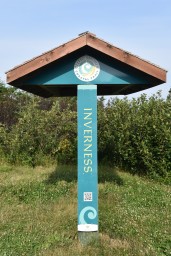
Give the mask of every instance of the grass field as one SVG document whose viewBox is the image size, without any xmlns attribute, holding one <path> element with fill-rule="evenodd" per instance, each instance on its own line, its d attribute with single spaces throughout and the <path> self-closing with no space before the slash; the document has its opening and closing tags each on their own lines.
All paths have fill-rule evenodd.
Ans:
<svg viewBox="0 0 171 256">
<path fill-rule="evenodd" d="M 117 171 L 111 168 L 103 167 L 99 167 L 99 239 L 87 246 L 83 246 L 78 242 L 77 231 L 77 176 L 76 167 L 72 166 L 47 167 L 38 167 L 34 169 L 23 167 L 0 166 L 0 256 L 21 256 L 25 255 L 58 256 L 72 255 L 77 256 L 85 255 L 89 256 L 93 255 L 102 256 L 114 255 L 119 256 L 134 256 L 145 255 L 150 256 L 167 255 L 171 255 L 171 187 L 125 173 Z"/>
</svg>

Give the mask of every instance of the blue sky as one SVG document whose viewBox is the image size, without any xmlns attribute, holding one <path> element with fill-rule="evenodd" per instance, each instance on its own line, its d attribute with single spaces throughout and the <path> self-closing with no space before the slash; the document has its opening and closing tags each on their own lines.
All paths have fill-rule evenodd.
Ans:
<svg viewBox="0 0 171 256">
<path fill-rule="evenodd" d="M 163 97 L 166 97 L 171 86 L 171 76 L 169 71 L 171 70 L 171 0 L 101 0 L 31 0 L 27 1 L 19 0 L 0 0 L 0 79 L 5 80 L 5 71 L 25 61 L 53 48 L 78 36 L 80 32 L 89 31 L 94 33 L 99 37 L 119 47 L 131 52 L 160 66 L 168 70 L 167 83 L 145 91 L 149 96 L 161 89 Z M 140 93 L 130 95 L 135 97 L 140 95 Z"/>
</svg>

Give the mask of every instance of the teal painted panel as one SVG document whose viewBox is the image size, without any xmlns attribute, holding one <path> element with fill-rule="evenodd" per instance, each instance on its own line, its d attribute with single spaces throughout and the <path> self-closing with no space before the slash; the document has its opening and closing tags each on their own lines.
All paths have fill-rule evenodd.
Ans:
<svg viewBox="0 0 171 256">
<path fill-rule="evenodd" d="M 77 107 L 78 114 L 78 231 L 98 231 L 98 188 L 97 165 L 97 85 L 91 85 L 87 86 L 83 85 L 78 85 L 78 109 Z"/>
<path fill-rule="evenodd" d="M 76 55 L 62 61 L 60 64 L 57 62 L 52 65 L 47 65 L 47 67 L 43 69 L 39 73 L 34 76 L 34 75 L 29 79 L 28 79 L 24 82 L 25 84 L 44 85 L 59 85 L 57 84 L 63 85 L 61 84 L 68 85 L 74 84 L 76 85 L 81 83 L 82 84 L 92 84 L 92 81 L 82 81 L 78 78 L 74 72 L 74 66 L 77 60 L 84 55 Z M 94 84 L 145 84 L 147 83 L 146 79 L 142 76 L 140 77 L 136 72 L 132 73 L 125 68 L 121 68 L 121 66 L 118 67 L 115 62 L 110 62 L 106 63 L 102 58 L 101 56 L 96 56 L 96 60 L 98 61 L 100 67 L 100 71 L 99 74 L 93 81 Z"/>
</svg>

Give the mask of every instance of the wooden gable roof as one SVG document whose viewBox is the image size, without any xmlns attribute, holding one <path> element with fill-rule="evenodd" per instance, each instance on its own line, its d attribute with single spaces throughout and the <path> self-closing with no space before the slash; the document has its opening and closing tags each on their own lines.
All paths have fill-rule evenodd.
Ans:
<svg viewBox="0 0 171 256">
<path fill-rule="evenodd" d="M 127 90 L 124 93 L 124 88 L 121 94 L 126 94 L 145 89 L 149 88 L 153 86 L 161 84 L 166 82 L 166 75 L 167 71 L 162 68 L 128 52 L 117 47 L 103 40 L 98 38 L 93 34 L 89 32 L 86 32 L 81 34 L 76 38 L 49 51 L 26 62 L 20 65 L 15 67 L 7 72 L 6 71 L 7 79 L 7 83 L 17 87 L 34 93 L 33 89 L 29 89 L 28 84 L 25 88 L 24 83 L 25 78 L 33 74 L 37 71 L 46 67 L 55 62 L 64 58 L 69 55 L 82 49 L 91 49 L 99 54 L 102 54 L 120 63 L 126 67 L 131 68 L 136 71 L 146 75 L 146 76 L 150 77 L 150 83 L 149 87 L 145 88 L 138 88 L 138 85 L 133 91 Z M 35 89 L 35 94 L 45 97 L 45 93 L 42 93 Z M 109 93 L 105 92 L 104 94 L 115 94 L 115 91 Z M 48 94 L 47 97 L 52 96 L 54 92 Z M 99 93 L 103 95 L 103 90 Z M 53 95 L 58 97 L 58 95 Z M 63 95 L 60 96 L 65 96 L 65 94 Z"/>
</svg>

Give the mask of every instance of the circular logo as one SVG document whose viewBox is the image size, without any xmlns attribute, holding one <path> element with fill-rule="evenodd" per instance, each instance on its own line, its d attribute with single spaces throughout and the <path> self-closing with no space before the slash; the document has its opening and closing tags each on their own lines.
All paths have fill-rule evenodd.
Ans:
<svg viewBox="0 0 171 256">
<path fill-rule="evenodd" d="M 93 80 L 96 79 L 100 72 L 100 66 L 98 61 L 94 58 L 90 56 L 86 55 L 84 56 L 79 58 L 75 63 L 74 68 L 74 72 L 78 79 L 83 81 L 88 82 Z"/>
</svg>

